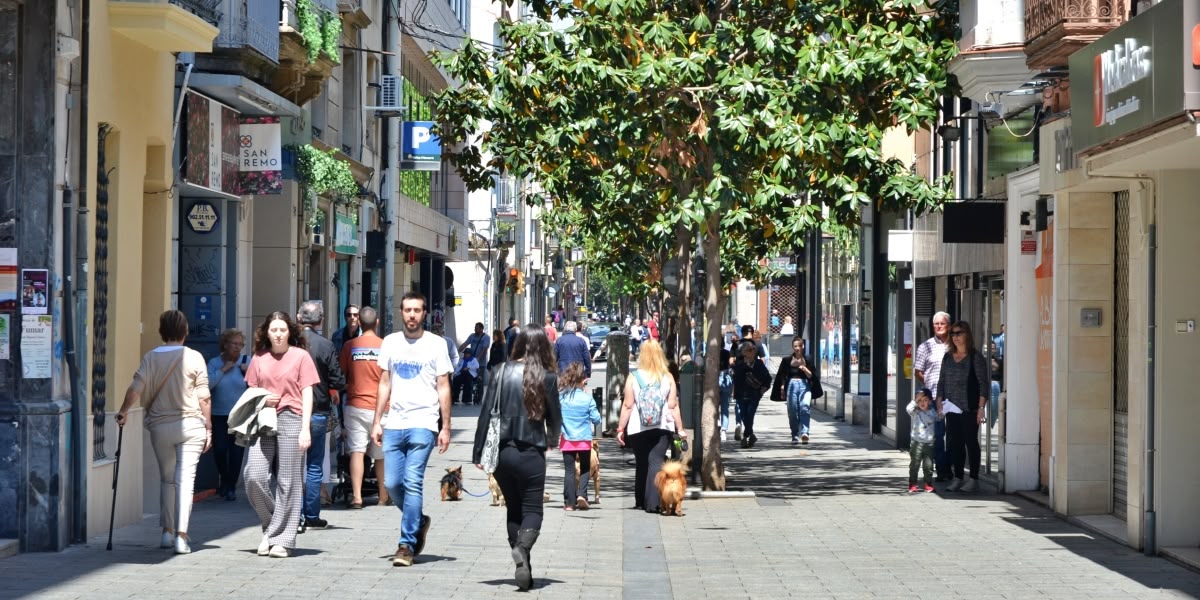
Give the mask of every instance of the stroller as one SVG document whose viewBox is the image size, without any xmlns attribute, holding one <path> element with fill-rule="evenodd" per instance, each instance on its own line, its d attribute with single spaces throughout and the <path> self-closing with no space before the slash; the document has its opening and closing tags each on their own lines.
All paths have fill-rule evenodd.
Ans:
<svg viewBox="0 0 1200 600">
<path fill-rule="evenodd" d="M 338 427 L 335 441 L 336 473 L 336 483 L 330 493 L 330 499 L 332 503 L 342 502 L 347 508 L 353 500 L 353 495 L 350 471 L 350 464 L 351 456 L 346 445 L 346 437 L 342 431 L 341 427 Z M 364 464 L 362 490 L 362 497 L 377 496 L 379 492 L 379 485 L 375 475 L 374 460 L 368 455 L 363 455 Z M 340 424 L 345 422 L 339 419 Z"/>
</svg>

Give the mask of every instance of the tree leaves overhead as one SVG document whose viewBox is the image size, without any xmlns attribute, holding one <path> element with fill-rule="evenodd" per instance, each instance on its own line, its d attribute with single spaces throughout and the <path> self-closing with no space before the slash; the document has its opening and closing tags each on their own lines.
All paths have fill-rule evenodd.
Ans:
<svg viewBox="0 0 1200 600">
<path fill-rule="evenodd" d="M 937 97 L 948 90 L 946 67 L 955 51 L 956 6 L 915 0 L 831 0 L 816 2 L 765 0 L 537 0 L 527 4 L 527 17 L 499 22 L 500 48 L 470 40 L 457 52 L 437 59 L 461 85 L 434 98 L 444 148 L 461 148 L 448 156 L 472 190 L 491 187 L 494 176 L 505 174 L 536 183 L 540 192 L 526 200 L 553 203 L 545 222 L 569 242 L 584 247 L 593 267 L 607 271 L 630 292 L 646 292 L 662 284 L 643 281 L 666 257 L 678 228 L 698 226 L 714 211 L 720 215 L 720 234 L 723 279 L 758 274 L 758 258 L 791 250 L 813 226 L 854 227 L 865 203 L 925 212 L 947 196 L 946 186 L 926 184 L 899 160 L 882 157 L 883 132 L 896 125 L 912 131 L 935 118 Z"/>
</svg>

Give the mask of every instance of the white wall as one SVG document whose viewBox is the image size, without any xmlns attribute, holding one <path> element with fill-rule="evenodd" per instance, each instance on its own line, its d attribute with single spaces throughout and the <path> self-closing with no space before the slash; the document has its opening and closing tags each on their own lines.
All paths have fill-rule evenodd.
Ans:
<svg viewBox="0 0 1200 600">
<path fill-rule="evenodd" d="M 1024 227 L 1020 225 L 1020 214 L 1024 211 L 1033 212 L 1038 194 L 1040 169 L 1035 166 L 1008 176 L 1006 240 L 1007 266 L 1005 276 L 1005 352 L 1006 410 L 1000 417 L 1004 425 L 1004 453 L 1003 466 L 1005 491 L 1036 490 L 1039 486 L 1039 450 L 1040 422 L 1037 351 L 1038 347 L 1039 317 L 1035 278 L 1039 254 L 1023 255 L 1020 248 L 1022 229 L 1032 229 L 1032 225 Z"/>
<path fill-rule="evenodd" d="M 1158 529 L 1159 546 L 1196 546 L 1200 541 L 1200 520 L 1196 516 L 1196 507 L 1200 505 L 1200 479 L 1197 475 L 1196 459 L 1200 454 L 1200 438 L 1196 431 L 1200 418 L 1200 403 L 1196 400 L 1200 385 L 1200 332 L 1175 333 L 1177 321 L 1200 320 L 1200 277 L 1195 266 L 1200 250 L 1200 205 L 1195 198 L 1196 190 L 1200 188 L 1200 171 L 1171 171 L 1162 173 L 1159 179 L 1157 222 L 1158 232 L 1158 292 L 1157 378 L 1160 383 L 1156 395 L 1157 461 L 1156 470 Z"/>
</svg>

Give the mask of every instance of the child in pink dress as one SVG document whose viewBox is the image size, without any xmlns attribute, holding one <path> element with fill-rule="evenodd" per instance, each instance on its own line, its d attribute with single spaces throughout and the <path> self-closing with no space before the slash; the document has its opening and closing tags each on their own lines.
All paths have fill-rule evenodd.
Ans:
<svg viewBox="0 0 1200 600">
<path fill-rule="evenodd" d="M 564 509 L 569 511 L 589 508 L 586 498 L 590 472 L 593 425 L 600 423 L 601 418 L 594 401 L 584 390 L 587 382 L 581 363 L 572 362 L 560 376 L 560 402 L 563 422 L 560 446 L 564 463 Z M 575 466 L 577 459 L 579 463 L 579 480 L 577 485 Z"/>
</svg>

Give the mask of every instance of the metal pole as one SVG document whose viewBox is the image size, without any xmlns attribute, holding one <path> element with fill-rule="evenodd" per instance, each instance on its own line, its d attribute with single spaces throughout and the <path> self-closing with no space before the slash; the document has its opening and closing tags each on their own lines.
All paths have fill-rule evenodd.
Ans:
<svg viewBox="0 0 1200 600">
<path fill-rule="evenodd" d="M 397 234 L 395 223 L 398 210 L 399 176 L 398 164 L 400 148 L 400 128 L 393 118 L 386 118 L 383 124 L 386 143 L 383 154 L 384 170 L 379 194 L 384 205 L 385 253 L 386 262 L 381 280 L 382 287 L 380 313 L 383 322 L 382 331 L 384 335 L 393 331 L 394 321 L 394 306 Z M 382 33 L 384 45 L 387 52 L 384 57 L 384 71 L 389 75 L 401 78 L 401 40 L 397 14 L 392 14 L 392 3 L 383 2 L 385 26 Z"/>
</svg>

